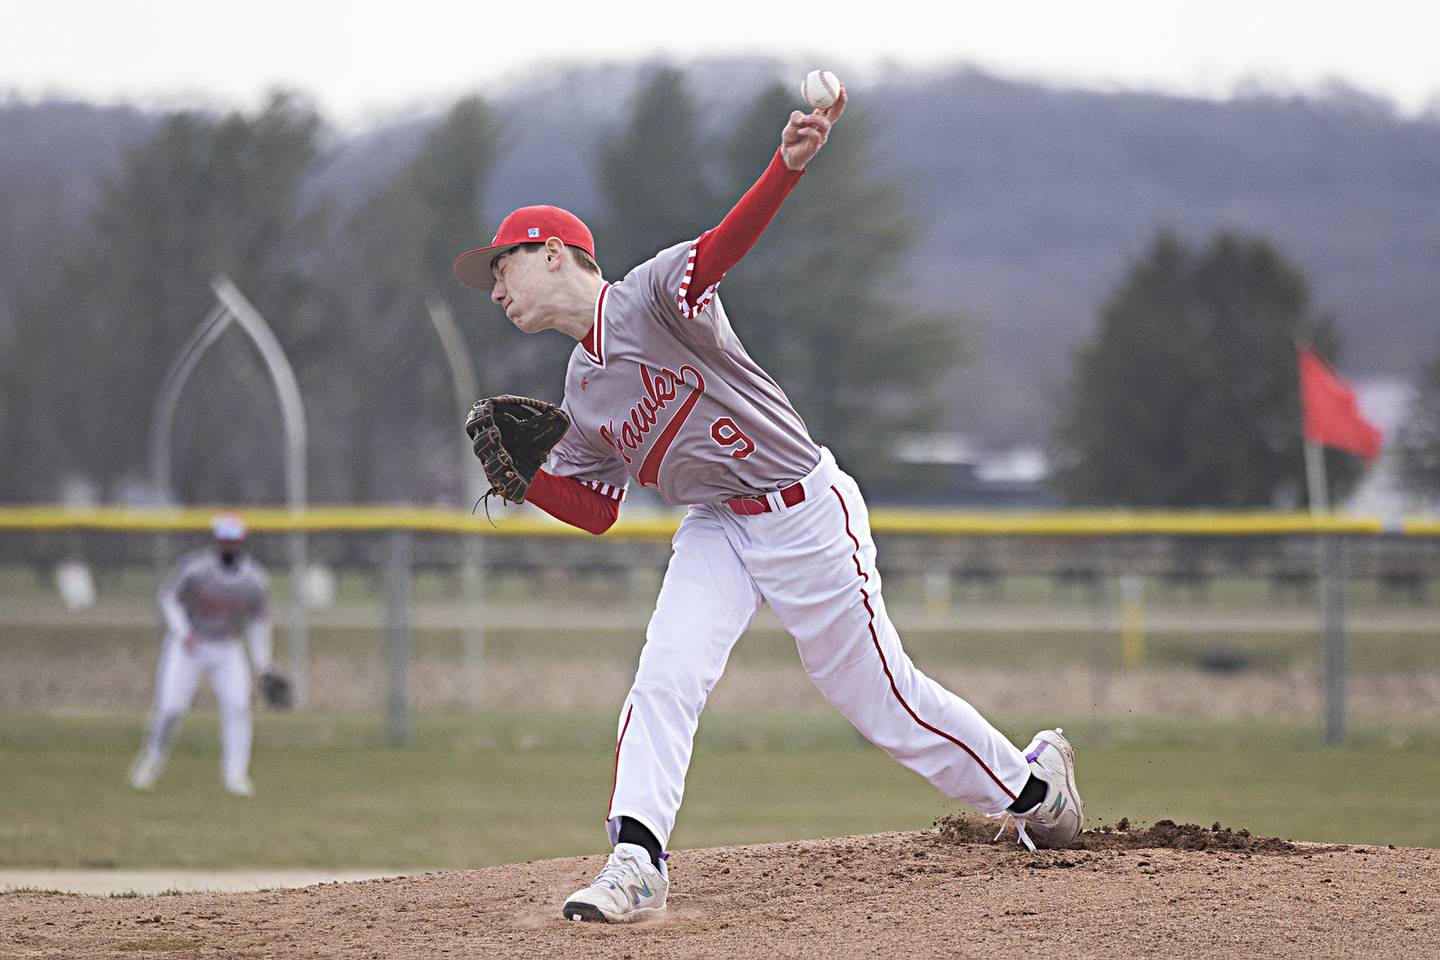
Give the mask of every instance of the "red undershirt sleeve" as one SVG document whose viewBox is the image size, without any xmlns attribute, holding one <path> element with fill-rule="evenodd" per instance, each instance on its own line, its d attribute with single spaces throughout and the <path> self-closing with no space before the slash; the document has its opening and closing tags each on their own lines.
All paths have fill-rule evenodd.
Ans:
<svg viewBox="0 0 1440 960">
<path fill-rule="evenodd" d="M 527 492 L 525 499 L 556 519 L 596 535 L 604 534 L 618 519 L 619 501 L 591 489 L 573 478 L 552 475 L 542 469 L 538 471 Z"/>
<path fill-rule="evenodd" d="M 753 246 L 776 215 L 789 193 L 803 175 L 803 171 L 791 171 L 786 165 L 778 148 L 769 165 L 756 183 L 750 188 L 719 225 L 703 234 L 697 242 L 693 275 L 684 296 L 687 305 L 693 311 L 704 297 Z"/>
</svg>

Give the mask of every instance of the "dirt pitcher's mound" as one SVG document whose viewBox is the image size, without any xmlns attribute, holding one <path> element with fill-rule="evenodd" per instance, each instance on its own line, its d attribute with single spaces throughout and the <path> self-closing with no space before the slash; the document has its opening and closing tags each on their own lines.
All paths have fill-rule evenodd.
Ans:
<svg viewBox="0 0 1440 960">
<path fill-rule="evenodd" d="M 1090 958 L 1383 957 L 1388 959 L 1440 957 L 1440 861 L 1432 850 L 1318 846 L 1261 840 L 1233 830 L 1169 825 L 1089 831 L 1070 849 L 1031 854 L 1013 843 L 990 844 L 994 822 L 949 821 L 933 831 L 678 852 L 673 855 L 670 907 L 666 914 L 630 925 L 571 924 L 558 916 L 563 897 L 588 881 L 602 864 L 599 856 L 284 891 L 121 899 L 23 893 L 0 895 L 0 957 L 391 958 L 661 958 L 1001 957 Z"/>
</svg>

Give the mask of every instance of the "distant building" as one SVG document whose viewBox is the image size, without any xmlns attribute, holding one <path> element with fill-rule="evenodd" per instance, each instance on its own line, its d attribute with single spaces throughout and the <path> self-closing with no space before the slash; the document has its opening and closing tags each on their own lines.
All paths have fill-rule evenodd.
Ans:
<svg viewBox="0 0 1440 960">
<path fill-rule="evenodd" d="M 1426 504 L 1420 496 L 1405 489 L 1401 484 L 1399 473 L 1399 452 L 1397 438 L 1414 394 L 1414 388 L 1407 380 L 1400 378 L 1376 378 L 1354 382 L 1361 413 L 1384 434 L 1384 442 L 1379 459 L 1367 472 L 1342 506 L 1345 512 L 1391 516 L 1440 509 L 1440 504 Z"/>
<path fill-rule="evenodd" d="M 872 498 L 889 503 L 922 506 L 953 506 L 983 509 L 1030 509 L 1054 506 L 1056 502 L 1048 484 L 1053 469 L 1046 452 L 1039 447 L 1025 446 L 994 450 L 980 449 L 965 435 L 946 433 L 904 435 L 894 446 L 895 461 L 907 474 L 893 483 L 871 481 Z"/>
</svg>

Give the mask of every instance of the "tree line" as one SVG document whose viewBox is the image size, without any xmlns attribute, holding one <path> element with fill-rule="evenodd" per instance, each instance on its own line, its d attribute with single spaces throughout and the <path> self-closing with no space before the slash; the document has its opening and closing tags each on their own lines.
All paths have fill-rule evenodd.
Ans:
<svg viewBox="0 0 1440 960">
<path fill-rule="evenodd" d="M 5 353 L 3 443 L 13 467 L 0 476 L 0 499 L 51 501 L 67 478 L 83 478 L 107 501 L 147 498 L 147 435 L 161 375 L 212 303 L 209 279 L 227 273 L 268 318 L 296 371 L 308 411 L 311 495 L 315 501 L 453 503 L 464 499 L 461 424 L 439 340 L 431 328 L 426 302 L 448 301 L 459 315 L 483 391 L 559 396 L 568 344 L 559 333 L 526 338 L 449 274 L 455 255 L 487 241 L 495 225 L 480 219 L 494 169 L 508 132 L 498 110 L 479 96 L 459 100 L 419 136 L 408 157 L 356 202 L 343 203 L 316 186 L 332 135 L 312 105 L 294 94 L 276 94 L 259 112 L 221 116 L 189 111 L 168 115 L 104 180 L 82 231 L 62 247 L 43 281 L 31 283 L 17 306 L 16 340 Z M 774 370 L 817 432 L 862 474 L 885 461 L 892 424 L 925 430 L 936 418 L 935 384 L 958 356 L 959 318 L 918 313 L 899 296 L 881 296 L 887 275 L 892 289 L 915 228 L 890 203 L 896 187 L 861 177 L 873 149 L 862 110 L 834 141 L 774 228 L 724 287 L 740 333 Z M 712 227 L 768 163 L 793 99 L 778 87 L 765 90 L 719 135 L 701 131 L 701 110 L 682 72 L 660 69 L 637 90 L 628 119 L 599 142 L 566 145 L 596 156 L 603 203 L 595 222 L 600 260 L 613 279 L 661 248 Z M 173 474 L 180 502 L 272 502 L 282 497 L 278 411 L 259 363 L 241 336 L 226 334 L 195 372 L 174 424 Z"/>
<path fill-rule="evenodd" d="M 109 501 L 146 497 L 146 438 L 159 378 L 210 303 L 209 277 L 228 273 L 271 322 L 299 375 L 310 422 L 312 495 L 316 501 L 454 503 L 463 500 L 465 463 L 448 371 L 426 312 L 427 299 L 444 298 L 459 315 L 483 391 L 558 396 L 569 341 L 558 335 L 523 337 L 449 276 L 451 259 L 494 231 L 480 211 L 510 204 L 492 186 L 516 123 L 486 98 L 467 97 L 413 131 L 402 159 L 378 179 L 333 190 L 336 134 L 303 96 L 278 94 L 253 114 L 181 111 L 162 117 L 97 187 L 82 228 L 23 256 L 35 264 L 5 291 L 0 328 L 0 500 L 53 500 L 67 478 L 85 478 Z M 1222 231 L 1200 245 L 1161 230 L 1099 304 L 1097 332 L 1074 364 L 1055 441 L 1057 494 L 1072 503 L 1156 506 L 1262 506 L 1295 501 L 1301 478 L 1293 344 L 1303 338 L 1341 360 L 1336 323 L 1314 309 L 1305 276 L 1275 245 L 1258 236 Z M 956 419 L 938 403 L 937 385 L 960 370 L 967 322 L 956 311 L 931 311 L 911 291 L 919 234 L 898 180 L 885 176 L 885 142 L 876 119 L 862 104 L 853 109 L 764 239 L 724 283 L 723 298 L 746 346 L 784 385 L 811 428 L 862 481 L 885 496 L 944 498 L 945 478 L 896 463 L 894 444 Z M 654 251 L 713 226 L 767 163 L 794 98 L 787 89 L 764 87 L 718 125 L 707 115 L 683 71 L 659 68 L 638 84 L 622 117 L 593 139 L 562 145 L 590 159 L 600 193 L 594 210 L 577 210 L 595 227 L 600 261 L 613 280 Z M 274 502 L 282 498 L 278 412 L 259 362 L 239 335 L 226 335 L 196 373 L 176 422 L 173 470 L 182 502 Z M 1440 493 L 1440 354 L 1437 349 L 1400 437 L 1405 475 L 1416 490 Z M 1355 464 L 1335 458 L 1341 484 L 1359 473 Z"/>
</svg>

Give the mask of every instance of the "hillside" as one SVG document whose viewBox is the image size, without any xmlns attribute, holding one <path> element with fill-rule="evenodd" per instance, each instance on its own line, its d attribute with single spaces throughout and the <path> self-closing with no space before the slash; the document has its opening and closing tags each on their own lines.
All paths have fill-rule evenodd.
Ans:
<svg viewBox="0 0 1440 960">
<path fill-rule="evenodd" d="M 1099 302 L 1159 226 L 1199 239 L 1220 228 L 1260 233 L 1276 242 L 1311 278 L 1316 309 L 1333 312 L 1346 336 L 1345 372 L 1358 376 L 1406 376 L 1440 333 L 1440 232 L 1440 118 L 1403 119 L 1385 104 L 1344 89 L 1320 100 L 1262 95 L 1219 102 L 1142 93 L 1073 91 L 1002 80 L 971 70 L 911 76 L 855 89 L 854 115 L 874 134 L 875 177 L 900 179 L 921 234 L 908 277 L 876 277 L 878 283 L 966 315 L 970 362 L 953 377 L 947 391 L 949 425 L 991 444 L 1034 442 L 1047 436 L 1065 384 L 1070 355 L 1092 328 Z M 0 105 L 0 343 L 13 306 L 83 218 L 98 177 L 113 169 L 119 150 L 148 130 L 155 117 L 137 110 L 58 103 Z M 613 126 L 642 67 L 607 66 L 561 75 L 554 83 L 575 94 L 559 97 L 550 86 L 517 84 L 494 94 L 507 119 L 506 152 L 484 203 L 490 219 L 519 204 L 548 198 L 592 217 L 602 211 L 593 173 L 594 145 Z M 352 204 L 408 155 L 431 118 L 418 116 L 343 138 L 339 136 L 316 188 Z M 772 63 L 722 62 L 694 65 L 712 129 L 723 130 L 732 109 L 779 69 Z M 824 189 L 822 163 L 806 189 Z"/>
</svg>

